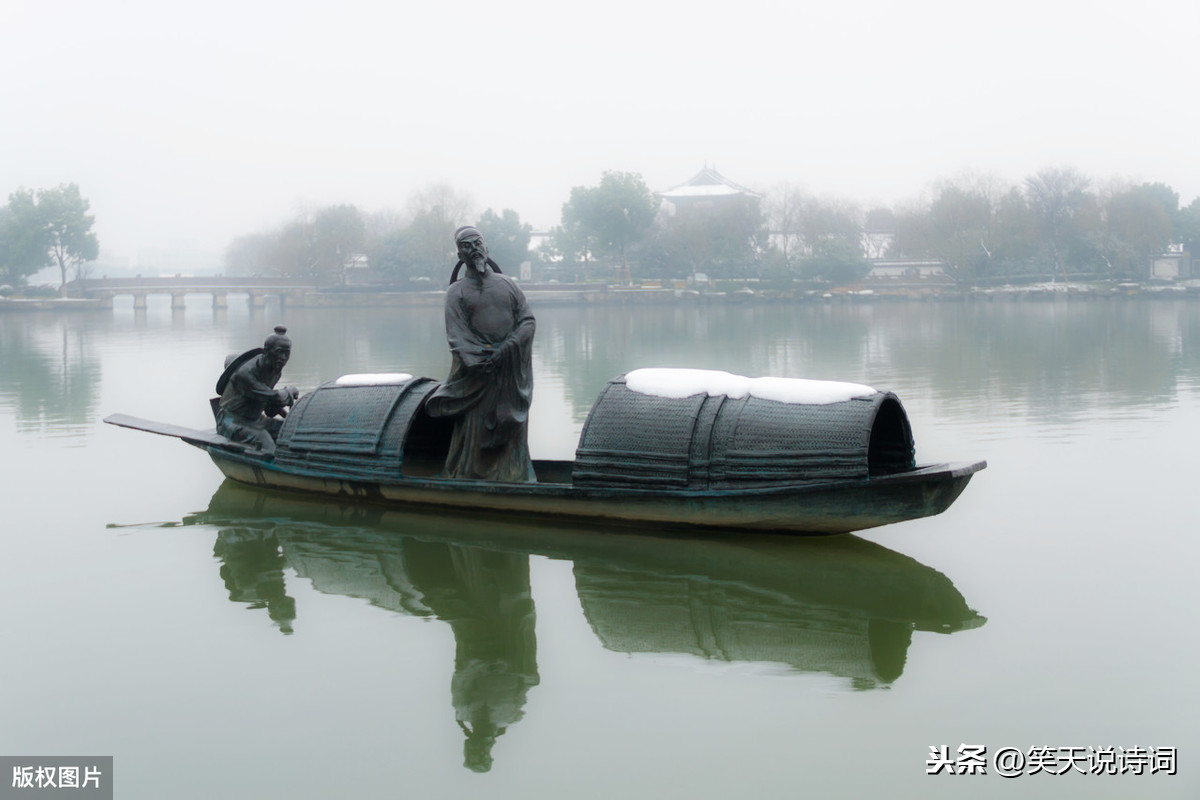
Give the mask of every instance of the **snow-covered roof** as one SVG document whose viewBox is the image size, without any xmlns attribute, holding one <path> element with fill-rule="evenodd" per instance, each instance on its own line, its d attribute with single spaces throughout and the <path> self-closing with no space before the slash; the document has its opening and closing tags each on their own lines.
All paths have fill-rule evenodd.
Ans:
<svg viewBox="0 0 1200 800">
<path fill-rule="evenodd" d="M 744 193 L 727 185 L 704 185 L 692 186 L 688 185 L 661 192 L 660 196 L 668 199 L 676 197 L 706 197 L 740 195 Z"/>
<path fill-rule="evenodd" d="M 706 166 L 688 181 L 657 194 L 661 197 L 668 199 L 691 197 L 709 197 L 741 195 L 760 198 L 759 194 L 730 180 L 722 175 L 714 168 Z"/>
</svg>

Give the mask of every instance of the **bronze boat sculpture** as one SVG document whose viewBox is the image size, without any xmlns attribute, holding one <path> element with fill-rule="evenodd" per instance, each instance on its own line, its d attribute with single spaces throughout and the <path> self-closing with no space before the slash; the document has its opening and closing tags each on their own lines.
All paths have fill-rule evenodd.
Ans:
<svg viewBox="0 0 1200 800">
<path fill-rule="evenodd" d="M 228 478 L 251 486 L 387 504 L 473 513 L 532 515 L 616 525 L 756 530 L 797 534 L 844 533 L 937 514 L 949 507 L 986 462 L 917 465 L 908 417 L 896 395 L 857 384 L 777 378 L 748 379 L 722 372 L 648 369 L 616 377 L 601 391 L 584 425 L 574 461 L 533 460 L 536 482 L 516 483 L 440 477 L 449 445 L 452 423 L 425 413 L 425 403 L 440 382 L 404 374 L 343 376 L 298 399 L 284 422 L 271 458 L 211 431 L 194 430 L 117 414 L 104 419 L 107 423 L 174 437 L 205 450 Z"/>
</svg>

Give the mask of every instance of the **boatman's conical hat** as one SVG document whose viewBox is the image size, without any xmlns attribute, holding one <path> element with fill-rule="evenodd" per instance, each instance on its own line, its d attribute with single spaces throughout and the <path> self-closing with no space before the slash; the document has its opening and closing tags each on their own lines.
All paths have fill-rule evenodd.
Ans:
<svg viewBox="0 0 1200 800">
<path fill-rule="evenodd" d="M 278 342 L 282 342 L 290 345 L 290 339 L 286 336 L 287 328 L 283 326 L 276 326 L 273 333 L 267 337 L 263 347 L 255 348 L 238 355 L 231 355 L 226 358 L 225 368 L 216 385 L 216 391 L 218 395 L 223 395 L 225 389 L 234 372 L 241 366 L 252 358 L 265 352 L 265 348 Z"/>
<path fill-rule="evenodd" d="M 234 372 L 245 363 L 256 356 L 265 352 L 265 348 L 259 347 L 247 351 L 239 355 L 232 354 L 226 358 L 226 363 L 224 371 L 217 381 L 216 388 L 216 393 L 222 396 Z"/>
</svg>

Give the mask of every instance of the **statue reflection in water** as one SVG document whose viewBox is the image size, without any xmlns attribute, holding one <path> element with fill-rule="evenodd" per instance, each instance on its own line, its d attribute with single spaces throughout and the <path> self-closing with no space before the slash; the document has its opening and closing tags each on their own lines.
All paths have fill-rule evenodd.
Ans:
<svg viewBox="0 0 1200 800">
<path fill-rule="evenodd" d="M 530 586 L 528 554 L 505 553 L 455 545 L 408 540 L 403 547 L 410 577 L 436 615 L 450 624 L 456 640 L 455 672 L 450 685 L 457 721 L 466 736 L 463 764 L 474 771 L 488 771 L 492 765 L 492 746 L 507 728 L 521 719 L 529 689 L 539 683 L 536 660 L 535 613 Z"/>
<path fill-rule="evenodd" d="M 321 591 L 363 597 L 397 612 L 419 616 L 434 616 L 450 624 L 457 645 L 450 693 L 458 724 L 464 733 L 464 766 L 483 773 L 493 766 L 492 749 L 498 738 L 522 717 L 529 690 L 539 682 L 536 660 L 535 611 L 530 587 L 529 554 L 496 551 L 454 544 L 399 538 L 335 538 L 312 534 L 302 527 L 286 528 L 282 544 L 275 532 L 230 526 L 219 531 L 213 553 L 223 562 L 220 571 L 231 600 L 264 609 L 284 634 L 292 633 L 296 602 L 285 593 L 283 567 L 292 567 Z"/>
<path fill-rule="evenodd" d="M 579 603 L 597 641 L 606 649 L 626 653 L 687 654 L 709 660 L 771 664 L 799 673 L 835 675 L 859 691 L 886 688 L 902 676 L 915 631 L 950 633 L 984 625 L 946 576 L 901 554 L 854 536 L 805 538 L 689 536 L 685 540 L 643 532 L 594 531 L 494 520 L 481 521 L 285 499 L 227 483 L 216 493 L 208 511 L 184 521 L 218 526 L 216 552 L 231 599 L 264 609 L 284 633 L 291 632 L 296 607 L 283 588 L 285 565 L 321 592 L 362 598 L 397 613 L 441 619 L 451 625 L 456 643 L 451 698 L 457 722 L 464 734 L 464 766 L 480 772 L 490 769 L 497 739 L 522 718 L 530 689 L 539 683 L 529 556 L 535 554 L 572 562 Z"/>
<path fill-rule="evenodd" d="M 287 565 L 274 532 L 243 528 L 225 528 L 219 533 L 213 554 L 222 562 L 220 572 L 231 601 L 245 603 L 251 608 L 266 609 L 269 617 L 284 634 L 292 634 L 296 613 L 295 600 L 286 594 L 283 568 Z"/>
</svg>

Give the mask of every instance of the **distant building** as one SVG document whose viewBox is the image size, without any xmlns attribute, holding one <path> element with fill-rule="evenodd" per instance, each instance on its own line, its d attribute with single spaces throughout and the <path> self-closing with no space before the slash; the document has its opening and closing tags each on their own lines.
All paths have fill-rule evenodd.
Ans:
<svg viewBox="0 0 1200 800">
<path fill-rule="evenodd" d="M 673 220 L 666 226 L 667 234 L 670 268 L 677 273 L 690 272 L 695 283 L 702 274 L 746 277 L 757 274 L 755 240 L 762 232 L 762 195 L 730 180 L 707 165 L 687 181 L 657 194 L 660 199 L 660 214 Z M 683 244 L 679 236 L 686 236 L 691 244 Z"/>
<path fill-rule="evenodd" d="M 1174 280 L 1190 278 L 1192 274 L 1190 253 L 1186 250 L 1182 244 L 1170 244 L 1167 251 L 1151 261 L 1149 277 L 1153 280 Z"/>
<path fill-rule="evenodd" d="M 665 191 L 656 193 L 665 203 L 670 204 L 670 213 L 685 212 L 694 208 L 713 207 L 736 198 L 754 200 L 761 200 L 762 195 L 736 183 L 723 176 L 714 168 L 706 166 L 689 180 Z"/>
<path fill-rule="evenodd" d="M 939 259 L 873 259 L 866 279 L 885 281 L 953 281 L 947 270 L 947 262 Z"/>
<path fill-rule="evenodd" d="M 342 279 L 346 285 L 368 285 L 380 282 L 380 278 L 371 267 L 367 254 L 351 254 L 344 263 Z"/>
</svg>

